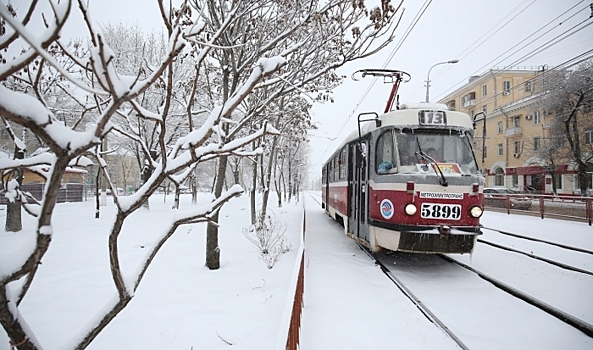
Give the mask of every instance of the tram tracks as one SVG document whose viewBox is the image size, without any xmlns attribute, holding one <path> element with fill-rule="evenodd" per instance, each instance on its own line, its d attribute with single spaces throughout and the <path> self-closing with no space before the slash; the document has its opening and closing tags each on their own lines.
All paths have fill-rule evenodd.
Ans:
<svg viewBox="0 0 593 350">
<path fill-rule="evenodd" d="M 360 248 L 370 256 L 383 272 L 426 318 L 442 331 L 462 349 L 476 348 L 475 336 L 491 339 L 498 344 L 498 339 L 504 339 L 500 344 L 503 348 L 512 342 L 506 338 L 512 338 L 516 341 L 523 341 L 522 332 L 517 330 L 523 328 L 525 324 L 531 324 L 535 327 L 548 328 L 540 324 L 556 324 L 558 328 L 561 321 L 565 325 L 559 333 L 565 334 L 572 332 L 581 333 L 584 338 L 593 338 L 593 327 L 586 318 L 581 320 L 578 315 L 584 315 L 570 308 L 565 308 L 563 304 L 540 294 L 520 283 L 516 283 L 519 275 L 533 273 L 533 267 L 547 271 L 553 269 L 543 264 L 532 263 L 524 267 L 520 261 L 517 270 L 498 269 L 498 274 L 490 269 L 481 270 L 463 263 L 464 259 L 472 257 L 464 255 L 461 262 L 447 256 L 399 253 L 381 253 L 371 254 L 367 248 Z M 521 308 L 517 318 L 529 319 L 527 322 L 516 321 L 513 316 L 508 316 L 503 327 L 496 326 L 497 322 L 508 311 L 516 315 L 515 307 Z M 498 250 L 497 256 L 504 258 L 502 251 L 510 251 L 502 245 L 496 247 L 483 241 L 483 245 L 497 249 L 488 251 L 493 253 Z M 572 252 L 590 254 L 586 252 L 551 242 L 551 246 Z M 527 337 L 533 340 L 546 334 L 534 331 Z M 473 324 L 476 317 L 485 319 L 480 322 L 489 326 L 481 327 Z M 407 256 L 412 257 L 409 261 L 395 258 L 385 260 L 385 257 Z M 568 266 L 567 270 L 579 273 L 583 272 Z M 466 296 L 473 300 L 466 304 L 463 300 Z M 528 239 L 543 244 L 549 244 L 537 239 Z M 549 336 L 553 340 L 562 339 L 557 336 Z M 507 273 L 514 275 L 514 278 L 506 278 Z M 591 273 L 584 273 L 585 277 L 590 279 Z M 318 197 L 310 196 L 319 204 Z M 481 335 L 481 330 L 486 330 L 487 335 Z M 461 310 L 461 315 L 455 315 L 457 310 Z M 516 258 L 527 255 L 522 252 Z M 490 260 L 495 266 L 498 260 Z M 496 299 L 490 299 L 491 295 L 496 295 Z M 484 281 L 479 284 L 475 279 Z M 480 311 L 471 311 L 479 307 Z M 435 294 L 434 289 L 440 291 Z M 498 300 L 504 301 L 501 305 Z"/>
<path fill-rule="evenodd" d="M 586 334 L 590 337 L 593 337 L 593 325 L 590 324 L 570 314 L 550 305 L 503 282 L 483 272 L 464 263 L 445 255 L 439 254 L 440 257 L 450 262 L 458 265 L 476 274 L 483 279 L 491 283 L 500 289 L 515 297 L 528 303 L 555 317 L 563 322 L 572 326 Z"/>
<path fill-rule="evenodd" d="M 444 320 L 438 318 L 439 311 L 431 310 L 432 306 L 438 309 L 452 298 L 446 292 L 442 292 L 448 296 L 443 296 L 437 304 L 433 299 L 429 305 L 413 291 L 416 287 L 422 294 L 422 289 L 430 289 L 429 285 L 435 284 L 431 277 L 426 275 L 427 270 L 420 263 L 417 269 L 412 265 L 408 271 L 399 271 L 391 266 L 401 265 L 401 260 L 395 259 L 385 259 L 386 256 L 395 256 L 407 253 L 372 254 L 365 248 L 361 247 L 375 262 L 382 270 L 397 286 L 422 312 L 427 318 L 448 335 L 463 349 L 469 348 L 472 344 L 465 344 L 462 336 L 456 336 L 455 332 L 462 334 L 468 334 L 467 330 L 459 328 L 459 324 L 454 330 L 446 324 L 458 324 L 459 320 L 448 319 Z M 470 272 L 506 294 L 535 307 L 549 315 L 593 338 L 593 325 L 586 322 L 562 310 L 536 298 L 479 270 L 445 255 L 437 254 L 434 258 L 438 257 Z M 414 282 L 414 287 L 410 287 L 397 274 L 415 275 Z M 457 273 L 447 268 L 441 277 L 442 280 L 447 280 L 450 274 L 450 280 L 457 280 Z M 484 298 L 486 304 L 486 292 L 482 295 L 473 295 L 472 298 Z M 465 277 L 463 281 L 469 281 L 471 278 Z M 453 293 L 465 293 L 457 290 Z M 488 313 L 484 312 L 484 317 L 488 317 Z M 433 273 L 439 268 L 431 269 Z M 436 266 L 433 260 L 431 256 L 432 263 Z"/>
<path fill-rule="evenodd" d="M 496 243 L 491 240 L 480 238 L 476 241 L 479 243 L 488 245 L 492 247 L 523 255 L 564 269 L 588 275 L 593 276 L 593 271 L 578 267 L 553 259 L 536 254 L 532 251 L 528 252 L 527 251 L 511 247 L 507 244 Z M 593 255 L 593 251 L 581 248 L 527 236 L 509 232 L 487 227 L 482 228 L 491 231 L 520 240 L 535 242 L 548 246 L 554 247 L 562 250 L 569 254 L 584 254 Z"/>
<path fill-rule="evenodd" d="M 425 317 L 446 334 L 462 349 L 469 350 L 469 349 L 454 332 L 441 321 L 418 297 L 403 283 L 392 273 L 386 265 L 370 253 L 367 248 L 357 243 L 360 249 L 364 251 L 381 269 L 383 272 L 400 290 L 419 310 Z"/>
</svg>

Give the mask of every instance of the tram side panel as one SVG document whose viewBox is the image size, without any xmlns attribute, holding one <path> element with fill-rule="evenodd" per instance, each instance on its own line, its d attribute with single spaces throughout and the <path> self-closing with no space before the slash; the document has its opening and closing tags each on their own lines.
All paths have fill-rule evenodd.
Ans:
<svg viewBox="0 0 593 350">
<path fill-rule="evenodd" d="M 329 214 L 332 218 L 344 226 L 347 219 L 348 184 L 347 181 L 339 181 L 335 182 L 329 183 L 328 190 L 327 206 Z"/>
</svg>

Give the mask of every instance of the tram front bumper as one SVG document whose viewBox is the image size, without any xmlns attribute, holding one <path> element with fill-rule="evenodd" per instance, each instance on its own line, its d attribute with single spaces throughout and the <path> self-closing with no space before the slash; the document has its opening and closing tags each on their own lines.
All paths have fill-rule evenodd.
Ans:
<svg viewBox="0 0 593 350">
<path fill-rule="evenodd" d="M 404 230 L 400 231 L 371 226 L 371 233 L 374 237 L 375 244 L 379 247 L 395 251 L 400 251 L 426 253 L 472 253 L 477 237 L 482 232 L 468 232 L 452 227 L 445 227 L 433 228 L 425 230 Z"/>
</svg>

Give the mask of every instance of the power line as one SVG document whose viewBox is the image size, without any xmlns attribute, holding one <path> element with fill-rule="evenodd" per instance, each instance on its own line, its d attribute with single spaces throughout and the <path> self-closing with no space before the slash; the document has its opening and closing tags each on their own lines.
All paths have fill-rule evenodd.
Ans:
<svg viewBox="0 0 593 350">
<path fill-rule="evenodd" d="M 411 32 L 424 14 L 429 5 L 432 3 L 432 0 L 426 0 L 419 11 L 414 18 L 404 34 L 396 46 L 392 51 L 390 55 L 381 68 L 385 68 L 390 62 L 396 53 L 403 44 Z M 359 107 L 366 98 L 375 84 L 378 79 L 374 78 L 367 88 L 363 94 L 361 98 L 345 121 L 338 130 L 334 137 L 337 138 L 355 113 Z M 320 158 L 313 166 L 313 167 L 319 164 L 323 159 L 327 152 L 333 144 L 333 141 L 326 148 Z"/>
<path fill-rule="evenodd" d="M 472 76 L 481 72 L 488 66 L 492 66 L 490 65 L 508 52 L 508 51 L 513 49 L 520 45 L 559 19 L 579 5 L 585 1 L 583 0 L 578 3 L 574 5 L 550 21 L 528 36 L 516 44 L 508 50 L 496 57 L 478 69 L 472 74 L 469 75 Z M 558 23 L 553 27 L 517 50 L 509 54 L 503 59 L 497 62 L 501 62 L 505 59 L 507 59 L 538 39 L 549 33 L 560 26 L 565 22 L 573 18 L 580 13 L 585 10 L 589 9 L 589 4 L 587 6 L 576 12 L 567 18 Z M 440 95 L 441 96 L 446 96 L 457 86 L 464 83 L 469 77 L 466 77 L 451 88 Z M 509 66 L 522 62 L 518 60 Z M 531 53 L 541 47 L 541 46 L 530 52 Z M 553 38 L 555 39 L 559 37 L 565 33 Z M 574 29 L 576 26 L 573 26 L 570 30 Z M 577 26 L 581 24 L 585 22 L 586 20 L 577 25 Z M 546 44 L 551 42 L 551 40 L 546 43 Z"/>
<path fill-rule="evenodd" d="M 479 38 L 471 44 L 460 54 L 455 56 L 462 60 L 481 46 L 489 40 L 493 36 L 505 27 L 519 15 L 531 6 L 536 0 L 534 0 L 524 8 L 519 11 L 516 10 L 520 8 L 529 0 L 525 0 L 520 4 L 518 5 L 510 11 L 497 23 L 493 26 L 487 31 Z M 436 74 L 435 78 L 432 79 L 433 81 L 437 79 L 448 71 L 453 68 L 450 66 L 441 71 L 441 73 Z M 425 91 L 422 86 L 412 93 L 412 96 L 417 96 L 421 91 Z M 516 14 L 505 21 L 501 27 L 496 29 L 506 18 L 512 15 L 512 14 Z M 479 44 L 476 46 L 474 45 Z"/>
</svg>

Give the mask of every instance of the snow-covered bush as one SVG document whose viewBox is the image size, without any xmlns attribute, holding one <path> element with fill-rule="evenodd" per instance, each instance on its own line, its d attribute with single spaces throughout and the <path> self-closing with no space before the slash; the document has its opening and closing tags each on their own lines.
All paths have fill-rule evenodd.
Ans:
<svg viewBox="0 0 593 350">
<path fill-rule="evenodd" d="M 285 235 L 286 225 L 280 221 L 276 220 L 274 212 L 268 209 L 264 215 L 260 210 L 256 216 L 256 222 L 247 228 L 243 228 L 243 233 L 247 239 L 257 247 L 260 252 L 260 259 L 263 260 L 270 269 L 274 267 L 275 263 L 279 260 L 281 254 L 288 252 L 291 248 L 287 243 Z"/>
</svg>

